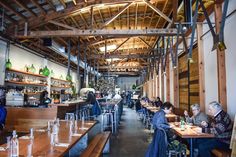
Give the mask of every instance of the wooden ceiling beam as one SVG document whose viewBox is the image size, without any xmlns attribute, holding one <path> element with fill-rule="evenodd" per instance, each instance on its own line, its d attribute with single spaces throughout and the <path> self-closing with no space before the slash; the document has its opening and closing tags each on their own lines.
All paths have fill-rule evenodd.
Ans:
<svg viewBox="0 0 236 157">
<path fill-rule="evenodd" d="M 163 18 L 170 23 L 172 23 L 172 20 L 161 11 L 153 5 L 153 4 L 146 0 L 143 0 L 146 4 L 158 14 Z M 167 1 L 169 0 L 165 0 Z"/>
<path fill-rule="evenodd" d="M 120 15 L 127 9 L 132 5 L 132 3 L 128 3 L 126 6 L 115 15 L 109 19 L 109 20 L 105 22 L 101 28 L 103 28 L 108 25 L 112 22 Z M 110 12 L 110 11 L 109 10 L 109 12 Z M 111 14 L 110 15 L 111 17 Z"/>
<path fill-rule="evenodd" d="M 127 42 L 130 38 L 128 38 L 120 44 L 113 52 L 112 50 L 112 53 L 116 52 L 121 46 Z"/>
<path fill-rule="evenodd" d="M 110 59 L 114 58 L 125 59 L 125 58 L 132 59 L 136 59 L 140 58 L 145 59 L 151 58 L 158 57 L 157 55 L 147 55 L 135 54 L 131 54 L 128 53 L 124 54 L 107 54 L 106 56 L 97 54 L 91 56 L 91 59 L 97 58 L 95 59 L 100 59 L 105 57 L 105 59 Z M 148 52 L 146 48 L 146 51 L 143 52 Z"/>
<path fill-rule="evenodd" d="M 141 65 L 137 66 L 119 66 L 113 65 L 115 66 L 100 66 L 99 69 L 141 69 L 145 67 L 146 66 L 139 66 Z"/>
<path fill-rule="evenodd" d="M 51 0 L 46 0 L 46 1 L 55 12 L 56 10 L 56 9 L 54 5 Z"/>
<path fill-rule="evenodd" d="M 117 58 L 117 56 L 122 55 L 134 55 L 138 54 L 139 55 L 143 55 L 152 50 L 153 49 L 133 49 L 129 51 L 119 50 L 118 50 L 113 53 L 106 54 L 106 56 L 103 54 L 97 54 L 93 56 L 96 57 L 103 58 L 107 57 L 109 58 L 114 56 L 114 58 Z"/>
<path fill-rule="evenodd" d="M 62 27 L 72 30 L 79 30 L 77 28 L 69 26 L 70 25 L 64 24 L 63 24 L 59 22 L 52 20 L 50 21 L 49 22 L 49 23 Z M 65 23 L 66 23 L 66 22 L 65 21 Z"/>
<path fill-rule="evenodd" d="M 151 48 L 153 47 L 149 45 L 143 38 L 139 37 L 138 38 L 150 48 Z"/>
<path fill-rule="evenodd" d="M 5 18 L 10 22 L 15 25 L 17 25 L 17 21 L 12 18 L 6 14 L 4 14 L 4 18 Z M 0 15 L 1 19 L 2 17 L 2 15 Z"/>
<path fill-rule="evenodd" d="M 64 0 L 60 0 L 58 1 L 62 4 L 60 5 L 63 5 L 64 8 L 66 8 L 66 4 L 65 4 Z"/>
<path fill-rule="evenodd" d="M 35 0 L 31 0 L 31 1 L 36 7 L 40 9 L 40 11 L 44 14 L 46 14 L 46 12 L 40 4 Z"/>
<path fill-rule="evenodd" d="M 29 38 L 48 37 L 69 37 L 88 36 L 131 36 L 174 36 L 177 34 L 177 30 L 173 28 L 171 29 L 155 29 L 137 30 L 98 30 L 100 29 L 92 30 L 65 30 L 39 31 L 29 31 L 29 35 L 25 36 L 15 36 L 18 38 Z"/>
<path fill-rule="evenodd" d="M 37 15 L 30 9 L 24 4 L 18 0 L 13 0 L 16 4 L 22 8 L 27 11 L 32 15 L 35 17 L 37 17 Z"/>
<path fill-rule="evenodd" d="M 0 1 L 0 5 L 4 7 L 6 9 L 12 12 L 17 15 L 17 16 L 21 18 L 25 21 L 27 20 L 25 16 L 24 16 L 20 13 L 18 12 L 8 4 L 7 4 L 1 0 Z"/>
<path fill-rule="evenodd" d="M 125 75 L 132 76 L 136 76 L 140 74 L 137 72 L 115 72 L 109 71 L 109 76 L 112 75 L 123 75 L 127 76 Z M 103 73 L 105 76 L 105 74 L 108 75 L 108 73 Z"/>
</svg>

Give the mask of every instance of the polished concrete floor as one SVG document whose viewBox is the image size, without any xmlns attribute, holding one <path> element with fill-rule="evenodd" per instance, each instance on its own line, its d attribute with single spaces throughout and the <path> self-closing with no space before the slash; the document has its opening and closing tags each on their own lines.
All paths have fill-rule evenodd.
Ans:
<svg viewBox="0 0 236 157">
<path fill-rule="evenodd" d="M 111 141 L 110 149 L 110 153 L 108 154 L 103 155 L 103 157 L 144 157 L 149 143 L 151 139 L 151 135 L 149 131 L 145 129 L 138 116 L 135 110 L 130 109 L 125 107 L 123 112 L 122 119 L 120 123 L 119 130 L 117 134 L 112 136 Z"/>
</svg>

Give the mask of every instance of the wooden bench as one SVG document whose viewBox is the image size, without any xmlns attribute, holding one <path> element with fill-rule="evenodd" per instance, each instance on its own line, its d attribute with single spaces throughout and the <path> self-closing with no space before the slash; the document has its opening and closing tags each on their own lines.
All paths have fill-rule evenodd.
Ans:
<svg viewBox="0 0 236 157">
<path fill-rule="evenodd" d="M 213 155 L 217 157 L 230 157 L 231 153 L 231 151 L 229 150 L 217 149 L 213 149 L 212 152 Z"/>
<path fill-rule="evenodd" d="M 100 157 L 106 144 L 109 139 L 111 135 L 111 132 L 102 132 L 104 133 L 97 134 L 89 144 L 89 145 L 80 156 L 81 157 Z"/>
</svg>

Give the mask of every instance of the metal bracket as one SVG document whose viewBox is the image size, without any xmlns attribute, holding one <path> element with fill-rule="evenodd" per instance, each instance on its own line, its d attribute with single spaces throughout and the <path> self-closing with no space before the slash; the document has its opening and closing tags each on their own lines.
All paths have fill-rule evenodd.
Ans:
<svg viewBox="0 0 236 157">
<path fill-rule="evenodd" d="M 193 19 L 192 28 L 192 33 L 191 37 L 190 46 L 188 54 L 188 59 L 191 59 L 192 57 L 192 52 L 194 40 L 195 33 L 196 25 L 198 14 L 198 0 L 196 0 L 196 4 L 195 11 Z"/>
</svg>

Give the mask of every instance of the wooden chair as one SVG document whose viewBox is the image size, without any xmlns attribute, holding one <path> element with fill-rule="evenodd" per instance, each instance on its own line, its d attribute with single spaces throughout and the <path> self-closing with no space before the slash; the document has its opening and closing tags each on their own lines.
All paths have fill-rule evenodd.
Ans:
<svg viewBox="0 0 236 157">
<path fill-rule="evenodd" d="M 89 144 L 87 148 L 85 150 L 80 156 L 81 157 L 100 157 L 103 152 L 104 148 L 108 143 L 110 141 L 108 141 L 111 135 L 111 132 L 102 132 L 104 133 L 97 134 Z"/>
</svg>

